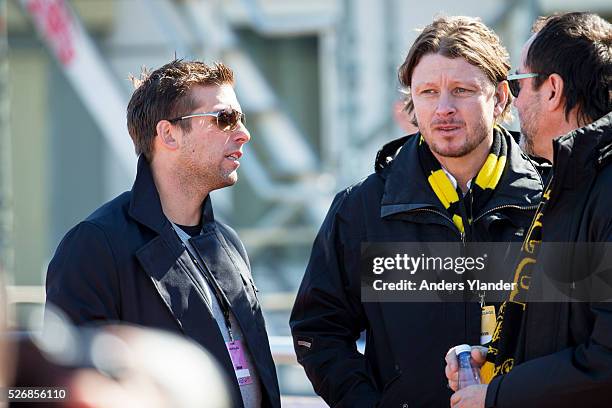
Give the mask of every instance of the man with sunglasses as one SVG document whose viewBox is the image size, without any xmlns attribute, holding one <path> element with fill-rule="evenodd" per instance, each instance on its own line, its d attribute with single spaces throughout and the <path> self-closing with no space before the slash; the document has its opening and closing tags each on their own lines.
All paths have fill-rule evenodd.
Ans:
<svg viewBox="0 0 612 408">
<path fill-rule="evenodd" d="M 494 377 L 490 384 L 467 387 L 455 393 L 451 399 L 451 407 L 539 407 L 612 407 L 612 212 L 610 208 L 612 199 L 612 25 L 594 13 L 575 12 L 556 15 L 538 20 L 534 26 L 534 33 L 524 46 L 519 70 L 508 78 L 520 120 L 524 146 L 528 152 L 552 162 L 553 166 L 544 195 L 525 240 L 515 275 L 519 287 L 502 306 L 503 311 L 497 323 L 496 333 L 488 349 L 476 348 L 471 353 L 478 365 L 487 360 L 495 364 Z M 454 353 L 448 353 L 446 373 L 451 388 L 457 389 L 457 366 Z"/>
<path fill-rule="evenodd" d="M 466 17 L 440 17 L 422 30 L 399 70 L 400 83 L 408 89 L 407 114 L 415 118 L 420 132 L 389 143 L 378 153 L 373 174 L 337 195 L 315 241 L 309 262 L 292 311 L 291 325 L 296 353 L 316 391 L 331 407 L 447 407 L 451 393 L 442 374 L 444 363 L 440 356 L 456 343 L 473 342 L 480 339 L 483 310 L 478 302 L 388 302 L 390 294 L 381 292 L 381 302 L 366 301 L 361 298 L 361 247 L 365 243 L 414 242 L 445 242 L 456 254 L 465 249 L 465 242 L 500 241 L 521 241 L 541 197 L 542 182 L 537 171 L 510 134 L 499 125 L 507 114 L 511 100 L 505 78 L 510 68 L 507 52 L 495 34 L 478 19 Z M 358 351 L 355 343 L 363 331 L 367 333 L 365 355 Z"/>
<path fill-rule="evenodd" d="M 280 407 L 279 389 L 262 314 L 244 246 L 234 231 L 214 218 L 210 195 L 210 191 L 234 185 L 244 146 L 250 138 L 239 103 L 233 89 L 234 78 L 231 69 L 220 63 L 210 66 L 198 61 L 175 60 L 134 80 L 136 88 L 127 107 L 127 127 L 139 156 L 137 175 L 132 190 L 105 204 L 66 234 L 49 265 L 47 276 L 47 301 L 59 307 L 79 326 L 100 321 L 119 321 L 173 331 L 191 338 L 213 355 L 227 374 L 237 407 Z"/>
</svg>

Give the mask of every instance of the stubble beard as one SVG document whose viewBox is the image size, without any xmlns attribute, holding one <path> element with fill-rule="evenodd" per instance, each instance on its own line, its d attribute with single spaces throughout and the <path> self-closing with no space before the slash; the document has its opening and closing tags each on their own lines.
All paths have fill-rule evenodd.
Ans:
<svg viewBox="0 0 612 408">
<path fill-rule="evenodd" d="M 453 150 L 446 149 L 433 142 L 428 144 L 431 150 L 438 155 L 442 157 L 455 158 L 463 157 L 474 151 L 487 137 L 488 133 L 486 124 L 484 122 L 480 121 L 476 127 L 474 128 L 472 134 L 475 136 L 471 138 L 469 133 L 467 134 L 463 144 Z"/>
<path fill-rule="evenodd" d="M 238 177 L 236 171 L 223 168 L 221 164 L 218 164 L 213 167 L 202 163 L 206 161 L 194 156 L 194 153 L 186 152 L 183 156 L 175 170 L 175 174 L 181 188 L 189 197 L 194 197 L 203 200 L 208 192 L 233 185 L 236 183 Z"/>
<path fill-rule="evenodd" d="M 531 156 L 535 156 L 535 150 L 534 143 L 532 138 L 529 134 L 529 130 L 525 128 L 525 127 L 521 125 L 521 147 L 527 154 Z"/>
<path fill-rule="evenodd" d="M 174 173 L 181 190 L 187 197 L 197 199 L 202 201 L 210 190 L 211 192 L 210 184 L 211 180 L 206 167 L 202 165 L 202 158 L 198 158 L 196 153 L 189 142 L 188 140 L 182 148 L 179 159 L 174 169 Z"/>
<path fill-rule="evenodd" d="M 539 114 L 539 109 L 538 105 L 534 103 L 531 106 L 530 110 L 524 112 L 518 111 L 521 133 L 521 138 L 523 142 L 523 148 L 526 153 L 533 156 L 538 156 L 535 145 L 535 136 L 537 133 L 537 117 Z"/>
</svg>

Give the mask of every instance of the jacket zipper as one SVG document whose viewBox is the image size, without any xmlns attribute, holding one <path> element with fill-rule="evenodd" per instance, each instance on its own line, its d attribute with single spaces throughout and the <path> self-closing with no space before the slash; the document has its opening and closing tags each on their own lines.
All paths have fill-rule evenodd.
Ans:
<svg viewBox="0 0 612 408">
<path fill-rule="evenodd" d="M 493 208 L 483 213 L 477 217 L 472 220 L 472 224 L 474 223 L 486 215 L 491 213 L 500 209 L 509 208 L 513 208 L 521 210 L 536 210 L 538 206 L 537 205 L 529 206 L 524 207 L 516 205 L 502 205 Z M 455 226 L 451 218 L 441 212 L 434 210 L 426 208 L 419 208 L 410 211 L 412 212 L 423 211 L 433 213 L 439 215 L 448 221 L 454 226 Z M 460 232 L 456 229 L 460 236 L 463 243 L 465 243 L 465 234 Z"/>
<path fill-rule="evenodd" d="M 465 233 L 458 230 L 452 219 L 444 214 L 438 211 L 425 208 L 416 209 L 411 211 L 423 211 L 432 213 L 437 214 L 441 216 L 447 220 L 454 226 L 456 231 L 459 233 L 462 244 L 465 250 L 466 244 L 466 240 Z M 467 339 L 468 327 L 467 317 L 464 320 L 464 333 Z M 464 303 L 464 314 L 466 317 L 468 314 L 468 303 Z"/>
<path fill-rule="evenodd" d="M 409 212 L 413 212 L 422 211 L 433 213 L 441 216 L 448 221 L 455 227 L 455 229 L 459 234 L 463 243 L 465 243 L 465 234 L 460 232 L 456 227 L 454 223 L 451 218 L 441 212 L 434 210 L 426 208 L 417 208 L 419 209 L 414 209 Z"/>
<path fill-rule="evenodd" d="M 493 208 L 483 213 L 473 220 L 473 223 L 490 213 L 504 208 L 513 208 L 521 210 L 536 210 L 538 206 L 538 205 L 523 207 L 515 205 L 502 205 Z"/>
</svg>

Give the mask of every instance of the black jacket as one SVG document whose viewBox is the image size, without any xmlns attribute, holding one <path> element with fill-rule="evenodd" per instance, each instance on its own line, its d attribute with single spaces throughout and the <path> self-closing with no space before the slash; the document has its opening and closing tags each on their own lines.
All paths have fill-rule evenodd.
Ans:
<svg viewBox="0 0 612 408">
<path fill-rule="evenodd" d="M 316 391 L 333 407 L 371 407 L 375 406 L 448 407 L 451 393 L 447 387 L 444 372 L 444 355 L 451 346 L 463 343 L 476 344 L 480 337 L 480 309 L 478 303 L 362 303 L 360 299 L 360 247 L 362 242 L 456 242 L 460 246 L 461 236 L 427 182 L 417 156 L 418 136 L 410 136 L 388 144 L 377 156 L 376 172 L 336 196 L 314 243 L 310 260 L 296 299 L 290 322 L 297 355 Z M 475 241 L 520 241 L 540 199 L 542 184 L 539 173 L 507 133 L 508 165 L 493 196 L 479 214 L 475 214 L 471 237 Z M 365 356 L 357 352 L 355 342 L 365 329 L 366 336 Z"/>
<path fill-rule="evenodd" d="M 612 407 L 612 302 L 581 302 L 532 302 L 528 304 L 520 336 L 521 347 L 512 371 L 493 380 L 487 392 L 487 407 L 495 406 L 499 408 L 514 407 Z M 608 251 L 606 262 L 610 260 L 608 246 L 589 245 L 591 253 L 585 257 L 585 246 L 578 244 L 574 250 L 562 253 L 546 243 L 572 242 L 585 243 L 612 242 L 612 112 L 594 123 L 570 133 L 554 141 L 553 178 L 550 197 L 542 218 L 542 243 L 533 277 L 533 289 L 537 293 L 547 275 L 553 274 L 557 277 L 570 277 L 566 290 L 576 290 L 583 278 L 593 275 L 596 260 L 603 255 L 597 251 Z M 612 285 L 612 277 L 608 274 L 607 284 Z M 606 295 L 611 295 L 609 288 Z"/>
<path fill-rule="evenodd" d="M 137 176 L 132 190 L 121 195 L 104 205 L 66 234 L 61 242 L 49 266 L 47 276 L 47 300 L 62 309 L 78 325 L 97 321 L 119 321 L 172 331 L 190 337 L 215 356 L 231 382 L 237 406 L 242 404 L 232 365 L 220 331 L 199 289 L 201 276 L 163 212 L 148 162 L 141 156 L 139 160 Z M 251 276 L 249 262 L 244 247 L 235 232 L 229 227 L 214 220 L 210 199 L 206 198 L 203 208 L 204 233 L 189 240 L 205 263 L 211 277 L 216 280 L 231 305 L 232 311 L 240 325 L 261 379 L 264 406 L 280 407 L 280 397 L 275 369 L 271 354 L 264 321 Z"/>
</svg>

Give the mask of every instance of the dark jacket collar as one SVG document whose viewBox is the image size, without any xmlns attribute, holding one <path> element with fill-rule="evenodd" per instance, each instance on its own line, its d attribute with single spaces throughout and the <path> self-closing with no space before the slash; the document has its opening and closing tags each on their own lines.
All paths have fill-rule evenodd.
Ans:
<svg viewBox="0 0 612 408">
<path fill-rule="evenodd" d="M 598 120 L 584 127 L 575 130 L 553 141 L 553 151 L 554 157 L 553 172 L 555 180 L 553 186 L 552 197 L 557 196 L 557 192 L 562 189 L 571 189 L 583 184 L 589 179 L 595 176 L 599 170 L 612 162 L 612 111 Z"/>
<path fill-rule="evenodd" d="M 137 175 L 132 190 L 129 212 L 130 216 L 140 223 L 150 228 L 160 234 L 165 230 L 171 226 L 163 212 L 159 195 L 153 177 L 150 165 L 144 156 L 141 154 L 138 160 Z M 207 195 L 202 207 L 202 217 L 203 223 L 214 222 L 214 217 L 210 195 Z"/>
<path fill-rule="evenodd" d="M 592 166 L 597 167 L 602 164 L 598 161 L 607 157 L 612 146 L 612 111 L 598 120 L 581 128 L 575 130 L 554 140 L 553 142 L 555 158 L 554 157 L 555 168 L 557 164 L 566 160 L 571 159 L 572 163 L 583 167 Z"/>
<path fill-rule="evenodd" d="M 395 140 L 384 146 L 378 154 L 375 166 L 376 170 L 386 182 L 381 203 L 381 217 L 401 212 L 428 207 L 444 211 L 443 207 L 435 195 L 428 182 L 418 158 L 417 149 L 419 138 L 419 133 Z M 525 207 L 537 205 L 541 197 L 542 181 L 534 165 L 520 148 L 511 135 L 504 129 L 500 128 L 508 144 L 508 165 L 500 181 L 495 193 L 481 212 L 481 214 L 495 207 L 508 205 Z"/>
</svg>

